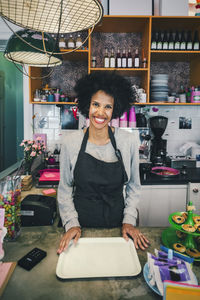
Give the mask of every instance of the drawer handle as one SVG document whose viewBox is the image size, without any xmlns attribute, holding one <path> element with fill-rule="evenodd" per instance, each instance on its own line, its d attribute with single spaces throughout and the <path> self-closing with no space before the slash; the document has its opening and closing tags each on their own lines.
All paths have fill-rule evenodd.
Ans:
<svg viewBox="0 0 200 300">
<path fill-rule="evenodd" d="M 199 192 L 198 188 L 194 188 L 193 191 L 194 193 L 198 193 Z"/>
</svg>

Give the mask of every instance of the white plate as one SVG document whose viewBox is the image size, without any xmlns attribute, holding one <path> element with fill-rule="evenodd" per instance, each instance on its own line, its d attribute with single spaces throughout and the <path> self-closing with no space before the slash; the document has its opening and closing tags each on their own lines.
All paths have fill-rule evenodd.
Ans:
<svg viewBox="0 0 200 300">
<path fill-rule="evenodd" d="M 141 267 L 135 247 L 133 242 L 130 238 L 128 242 L 121 238 L 115 237 L 117 238 L 80 238 L 77 244 L 75 245 L 71 242 L 67 250 L 61 253 L 59 257 L 56 270 L 56 274 L 59 278 L 64 279 L 87 278 L 113 277 L 134 276 L 138 275 L 141 271 Z"/>
</svg>

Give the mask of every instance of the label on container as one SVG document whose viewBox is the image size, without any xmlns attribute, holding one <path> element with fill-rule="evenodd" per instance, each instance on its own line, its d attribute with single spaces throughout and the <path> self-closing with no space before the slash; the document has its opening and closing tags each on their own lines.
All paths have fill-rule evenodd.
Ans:
<svg viewBox="0 0 200 300">
<path fill-rule="evenodd" d="M 137 68 L 139 67 L 139 58 L 135 58 L 134 63 L 134 67 Z"/>
<path fill-rule="evenodd" d="M 68 48 L 72 48 L 70 49 L 74 48 L 75 44 L 74 46 L 74 42 L 68 42 Z"/>
<path fill-rule="evenodd" d="M 109 58 L 106 57 L 104 60 L 104 66 L 105 68 L 109 68 Z"/>
<path fill-rule="evenodd" d="M 192 42 L 189 42 L 187 45 L 187 50 L 192 50 Z"/>
<path fill-rule="evenodd" d="M 24 216 L 34 216 L 34 211 L 28 210 L 21 210 L 21 215 Z"/>
<path fill-rule="evenodd" d="M 199 42 L 195 42 L 193 48 L 193 50 L 199 50 Z"/>
<path fill-rule="evenodd" d="M 110 66 L 111 68 L 115 68 L 115 59 L 116 58 L 112 57 L 110 59 Z"/>
<path fill-rule="evenodd" d="M 128 58 L 128 68 L 132 68 L 132 58 Z"/>
<path fill-rule="evenodd" d="M 162 49 L 164 50 L 168 50 L 168 42 L 164 42 L 163 45 Z"/>
<path fill-rule="evenodd" d="M 156 50 L 156 42 L 152 42 L 151 47 L 152 50 Z"/>
<path fill-rule="evenodd" d="M 76 43 L 76 47 L 78 47 L 82 46 L 82 42 L 80 41 L 81 42 L 77 41 Z M 72 42 L 71 44 L 73 44 Z M 69 44 L 70 44 L 70 43 L 69 42 Z"/>
<path fill-rule="evenodd" d="M 180 42 L 178 41 L 179 42 L 175 42 L 175 47 L 174 45 L 175 50 L 179 50 L 180 48 Z"/>
<path fill-rule="evenodd" d="M 66 48 L 66 46 L 65 42 L 59 42 L 59 48 Z"/>
<path fill-rule="evenodd" d="M 169 42 L 169 46 L 168 49 L 170 50 L 174 50 L 174 43 L 173 42 Z"/>
<path fill-rule="evenodd" d="M 121 68 L 122 66 L 122 62 L 121 58 L 117 58 L 117 68 Z"/>
<path fill-rule="evenodd" d="M 162 42 L 158 42 L 157 45 L 157 50 L 162 50 Z"/>
<path fill-rule="evenodd" d="M 125 68 L 127 67 L 127 62 L 126 58 L 122 58 L 122 67 Z"/>
<path fill-rule="evenodd" d="M 180 49 L 181 50 L 185 50 L 186 48 L 186 43 L 185 42 L 181 42 Z"/>
</svg>

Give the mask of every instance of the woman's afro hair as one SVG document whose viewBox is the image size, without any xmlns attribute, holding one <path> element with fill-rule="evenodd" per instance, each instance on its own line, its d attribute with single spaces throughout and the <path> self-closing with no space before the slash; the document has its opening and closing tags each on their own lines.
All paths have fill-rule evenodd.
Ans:
<svg viewBox="0 0 200 300">
<path fill-rule="evenodd" d="M 135 94 L 131 86 L 131 83 L 125 78 L 115 72 L 105 71 L 99 72 L 93 72 L 78 80 L 74 88 L 76 95 L 78 99 L 78 108 L 82 115 L 84 115 L 87 119 L 89 116 L 89 109 L 92 96 L 100 90 L 113 97 L 114 99 L 114 107 L 113 111 L 112 118 L 113 119 L 120 117 L 126 111 L 130 108 L 130 104 L 135 102 Z"/>
</svg>

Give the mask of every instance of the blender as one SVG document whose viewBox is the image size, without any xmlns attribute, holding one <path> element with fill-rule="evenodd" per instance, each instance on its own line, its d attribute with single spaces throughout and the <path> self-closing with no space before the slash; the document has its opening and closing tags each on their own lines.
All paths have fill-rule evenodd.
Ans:
<svg viewBox="0 0 200 300">
<path fill-rule="evenodd" d="M 150 157 L 150 162 L 151 160 L 153 166 L 162 166 L 166 164 L 166 156 L 167 140 L 161 138 L 166 128 L 169 119 L 163 116 L 156 116 L 149 118 L 149 119 L 149 124 L 151 131 L 154 136 L 152 140 L 151 138 Z"/>
</svg>

